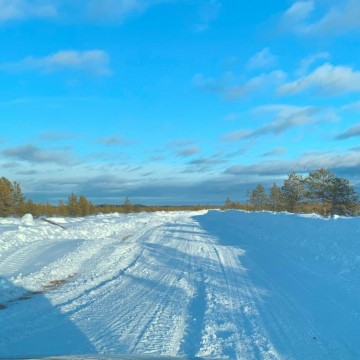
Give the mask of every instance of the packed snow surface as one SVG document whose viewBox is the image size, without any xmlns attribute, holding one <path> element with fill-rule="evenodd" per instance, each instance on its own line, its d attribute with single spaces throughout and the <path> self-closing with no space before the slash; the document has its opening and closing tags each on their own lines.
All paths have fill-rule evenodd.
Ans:
<svg viewBox="0 0 360 360">
<path fill-rule="evenodd" d="M 27 215 L 22 219 L 0 219 L 0 357 L 81 354 L 144 354 L 235 359 L 360 359 L 360 218 L 324 219 L 314 215 L 301 216 L 283 213 L 227 211 L 169 212 L 100 215 L 83 218 L 51 218 L 66 229 Z"/>
</svg>

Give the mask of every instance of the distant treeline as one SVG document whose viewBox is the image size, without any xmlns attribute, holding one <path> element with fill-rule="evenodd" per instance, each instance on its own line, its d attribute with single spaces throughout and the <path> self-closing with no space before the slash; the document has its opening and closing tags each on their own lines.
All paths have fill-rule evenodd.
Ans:
<svg viewBox="0 0 360 360">
<path fill-rule="evenodd" d="M 60 200 L 56 206 L 48 202 L 44 203 L 35 203 L 32 199 L 26 200 L 23 194 L 19 182 L 12 182 L 3 176 L 0 180 L 0 217 L 7 217 L 11 216 L 18 217 L 23 215 L 29 213 L 36 217 L 45 216 L 68 216 L 75 217 L 99 214 L 113 213 L 116 212 L 121 213 L 162 211 L 189 210 L 211 209 L 220 207 L 208 205 L 180 206 L 149 206 L 134 204 L 126 197 L 121 205 L 108 205 L 110 204 L 95 205 L 83 195 L 78 196 L 74 193 L 70 194 L 66 201 Z"/>
<path fill-rule="evenodd" d="M 247 202 L 245 206 L 239 203 L 233 202 L 228 197 L 223 208 L 239 208 L 249 210 L 259 210 L 282 211 L 306 213 L 310 213 L 314 212 L 324 216 L 330 216 L 339 215 L 352 216 L 360 214 L 360 210 L 359 197 L 354 188 L 350 183 L 348 179 L 337 177 L 330 171 L 326 169 L 320 168 L 304 177 L 293 172 L 289 174 L 280 187 L 274 183 L 268 191 L 260 183 L 256 188 L 249 192 Z"/>
<path fill-rule="evenodd" d="M 74 217 L 118 212 L 120 213 L 187 210 L 216 209 L 241 209 L 250 211 L 257 210 L 284 211 L 304 213 L 310 213 L 314 212 L 324 216 L 344 215 L 348 216 L 359 215 L 360 211 L 359 197 L 354 188 L 347 179 L 338 177 L 328 170 L 320 168 L 304 177 L 293 172 L 289 174 L 280 187 L 274 183 L 268 190 L 261 183 L 254 189 L 248 192 L 248 198 L 245 203 L 233 202 L 230 198 L 226 199 L 224 206 L 203 205 L 185 206 L 149 206 L 133 204 L 127 197 L 121 205 L 95 205 L 83 195 L 70 194 L 66 201 L 59 201 L 57 205 L 46 203 L 36 203 L 31 200 L 26 200 L 19 183 L 11 181 L 4 177 L 0 178 L 0 217 L 19 216 L 29 213 L 36 217 L 45 216 L 70 216 Z"/>
</svg>

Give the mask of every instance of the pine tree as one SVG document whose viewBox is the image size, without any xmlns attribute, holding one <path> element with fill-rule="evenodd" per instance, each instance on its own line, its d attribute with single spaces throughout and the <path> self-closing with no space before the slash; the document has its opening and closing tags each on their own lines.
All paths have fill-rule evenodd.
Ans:
<svg viewBox="0 0 360 360">
<path fill-rule="evenodd" d="M 303 201 L 304 201 L 305 189 L 304 183 L 304 179 L 300 176 L 293 172 L 288 175 L 288 179 L 285 180 L 281 189 L 282 193 L 283 200 L 286 207 L 287 211 L 291 212 L 295 212 L 295 207 Z"/>
<path fill-rule="evenodd" d="M 78 198 L 76 194 L 74 193 L 70 193 L 72 194 L 68 197 L 67 206 L 67 211 L 69 216 L 74 216 L 72 217 L 78 216 L 80 215 L 80 211 L 78 202 Z"/>
<path fill-rule="evenodd" d="M 322 204 L 323 208 L 323 215 L 327 215 L 334 216 L 335 214 L 342 215 L 352 215 L 358 202 L 358 197 L 355 190 L 347 179 L 336 177 L 333 173 L 328 170 L 321 168 L 309 174 L 306 180 L 308 190 L 307 195 L 312 202 Z"/>
<path fill-rule="evenodd" d="M 268 199 L 270 207 L 272 211 L 276 211 L 280 210 L 282 203 L 282 192 L 280 188 L 274 183 L 273 182 L 272 188 L 271 186 L 270 193 Z"/>
<path fill-rule="evenodd" d="M 224 208 L 227 209 L 231 209 L 233 205 L 233 203 L 231 199 L 229 198 L 231 197 L 227 197 L 225 201 Z"/>
<path fill-rule="evenodd" d="M 12 192 L 14 211 L 15 215 L 23 216 L 26 212 L 25 199 L 25 197 L 22 192 L 20 186 L 20 184 L 16 182 L 13 182 L 13 194 Z"/>
<path fill-rule="evenodd" d="M 358 204 L 358 196 L 348 180 L 343 178 L 336 177 L 332 179 L 331 178 L 331 182 L 327 196 L 330 203 L 330 215 L 332 218 L 335 214 L 340 215 L 344 215 L 351 216 L 355 214 L 356 205 Z"/>
<path fill-rule="evenodd" d="M 268 202 L 268 199 L 265 190 L 265 188 L 260 184 L 256 186 L 256 187 L 250 194 L 250 202 L 254 207 L 257 210 L 265 209 L 266 206 Z"/>
</svg>

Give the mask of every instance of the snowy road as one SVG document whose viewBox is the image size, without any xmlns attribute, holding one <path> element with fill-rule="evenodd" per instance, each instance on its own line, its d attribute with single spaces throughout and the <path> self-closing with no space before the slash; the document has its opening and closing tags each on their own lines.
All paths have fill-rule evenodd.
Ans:
<svg viewBox="0 0 360 360">
<path fill-rule="evenodd" d="M 79 219 L 53 219 L 65 226 L 66 230 L 41 221 L 1 219 L 0 251 L 0 356 L 79 354 L 143 354 L 180 355 L 232 359 L 360 359 L 360 294 L 358 283 L 360 276 L 360 218 L 327 220 L 282 214 L 211 211 L 207 212 L 185 212 L 97 216 Z"/>
</svg>

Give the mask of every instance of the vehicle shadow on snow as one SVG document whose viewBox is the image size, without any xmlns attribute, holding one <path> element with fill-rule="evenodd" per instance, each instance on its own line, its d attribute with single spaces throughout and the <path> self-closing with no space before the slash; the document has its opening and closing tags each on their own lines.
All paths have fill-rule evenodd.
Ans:
<svg viewBox="0 0 360 360">
<path fill-rule="evenodd" d="M 41 356 L 53 356 L 71 354 L 88 354 L 95 353 L 95 350 L 88 339 L 73 322 L 46 298 L 46 292 L 50 291 L 54 288 L 63 284 L 54 282 L 47 287 L 39 291 L 30 291 L 14 284 L 6 278 L 0 277 L 0 356 L 16 357 Z"/>
</svg>

